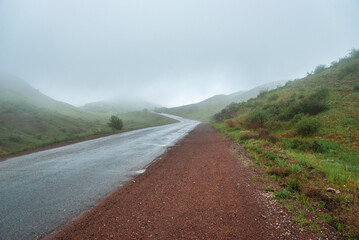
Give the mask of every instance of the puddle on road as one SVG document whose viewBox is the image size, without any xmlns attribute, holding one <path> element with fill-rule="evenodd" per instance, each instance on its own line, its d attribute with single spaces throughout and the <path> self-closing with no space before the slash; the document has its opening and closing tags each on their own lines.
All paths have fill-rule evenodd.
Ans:
<svg viewBox="0 0 359 240">
<path fill-rule="evenodd" d="M 141 174 L 145 172 L 146 170 L 147 169 L 143 169 L 135 171 L 135 174 Z"/>
</svg>

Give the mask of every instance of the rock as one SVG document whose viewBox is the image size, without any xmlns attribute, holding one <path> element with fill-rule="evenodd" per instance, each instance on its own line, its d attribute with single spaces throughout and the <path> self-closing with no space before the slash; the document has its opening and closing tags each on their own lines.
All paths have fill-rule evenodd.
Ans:
<svg viewBox="0 0 359 240">
<path fill-rule="evenodd" d="M 329 187 L 325 190 L 328 192 L 332 192 L 334 193 L 337 191 L 333 188 Z"/>
</svg>

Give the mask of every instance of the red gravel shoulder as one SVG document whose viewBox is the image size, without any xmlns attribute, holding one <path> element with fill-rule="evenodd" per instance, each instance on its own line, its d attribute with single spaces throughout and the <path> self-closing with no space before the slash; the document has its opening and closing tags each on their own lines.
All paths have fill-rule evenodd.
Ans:
<svg viewBox="0 0 359 240">
<path fill-rule="evenodd" d="M 233 152 L 238 153 L 238 147 L 234 152 L 230 144 L 215 130 L 208 124 L 202 124 L 148 167 L 145 173 L 138 176 L 115 191 L 105 199 L 60 230 L 47 238 L 54 239 L 256 239 L 321 239 L 313 233 L 300 231 L 292 221 L 288 213 L 280 209 L 271 196 L 265 193 L 262 185 L 254 180 L 259 174 L 245 163 L 249 160 L 242 148 L 239 158 L 234 156 Z"/>
</svg>

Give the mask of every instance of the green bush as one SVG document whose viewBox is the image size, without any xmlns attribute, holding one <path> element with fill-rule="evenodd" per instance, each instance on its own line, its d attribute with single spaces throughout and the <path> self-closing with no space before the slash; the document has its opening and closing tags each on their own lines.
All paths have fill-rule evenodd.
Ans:
<svg viewBox="0 0 359 240">
<path fill-rule="evenodd" d="M 321 124 L 317 119 L 310 117 L 306 116 L 296 123 L 295 130 L 298 135 L 303 136 L 309 136 L 313 135 L 320 129 L 321 125 Z"/>
<path fill-rule="evenodd" d="M 267 99 L 270 101 L 274 101 L 278 99 L 279 97 L 279 95 L 278 94 L 274 94 L 272 95 Z"/>
<path fill-rule="evenodd" d="M 352 63 L 347 65 L 340 70 L 337 76 L 338 76 L 338 79 L 342 79 L 347 76 L 354 73 L 358 73 L 359 71 L 359 64 L 355 62 Z"/>
<path fill-rule="evenodd" d="M 123 124 L 122 120 L 117 117 L 118 116 L 112 115 L 109 120 L 108 125 L 110 127 L 115 130 L 121 130 L 123 126 Z"/>
<path fill-rule="evenodd" d="M 294 116 L 290 122 L 293 126 L 294 125 L 299 121 L 306 115 L 302 113 L 301 113 L 294 115 Z"/>
<path fill-rule="evenodd" d="M 329 90 L 326 88 L 321 88 L 317 90 L 317 91 L 310 95 L 306 98 L 304 98 L 298 109 L 300 112 L 305 113 L 311 115 L 315 115 L 328 109 L 328 105 L 327 101 L 329 96 Z"/>
<path fill-rule="evenodd" d="M 354 49 L 354 47 L 349 54 L 350 57 L 353 58 L 359 58 L 359 50 L 358 49 Z"/>
<path fill-rule="evenodd" d="M 264 123 L 264 127 L 267 129 L 274 130 L 274 129 L 278 129 L 282 128 L 282 125 L 280 121 L 274 120 L 269 120 Z"/>
<path fill-rule="evenodd" d="M 332 142 L 328 140 L 304 139 L 306 138 L 293 138 L 288 145 L 288 147 L 292 149 L 296 149 L 302 151 L 311 151 L 315 153 L 327 153 L 335 151 L 337 151 L 340 147 L 341 146 L 336 143 Z"/>
<path fill-rule="evenodd" d="M 8 140 L 13 142 L 18 143 L 22 141 L 22 138 L 19 136 L 18 136 L 13 135 L 9 136 Z"/>
<path fill-rule="evenodd" d="M 299 192 L 301 188 L 299 181 L 298 181 L 295 179 L 291 178 L 290 180 L 289 178 L 287 182 L 289 190 L 295 192 Z"/>
<path fill-rule="evenodd" d="M 289 199 L 291 198 L 291 194 L 289 190 L 285 189 L 280 191 L 279 191 L 275 193 L 275 197 L 281 199 Z"/>
<path fill-rule="evenodd" d="M 318 74 L 318 73 L 322 72 L 327 69 L 325 65 L 319 65 L 315 68 L 314 73 L 314 74 Z"/>
<path fill-rule="evenodd" d="M 247 116 L 246 121 L 250 123 L 253 123 L 258 122 L 263 124 L 265 120 L 267 120 L 269 116 L 268 112 L 266 111 L 260 110 L 257 110 L 253 111 Z"/>
</svg>

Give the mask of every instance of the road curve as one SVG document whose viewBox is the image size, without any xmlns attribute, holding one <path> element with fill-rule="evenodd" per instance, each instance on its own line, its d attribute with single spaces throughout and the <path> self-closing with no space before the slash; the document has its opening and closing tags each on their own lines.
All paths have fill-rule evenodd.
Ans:
<svg viewBox="0 0 359 240">
<path fill-rule="evenodd" d="M 196 127 L 199 122 L 165 114 L 180 122 L 168 125 L 137 130 L 118 134 L 48 150 L 10 159 L 0 163 L 0 239 L 37 239 L 43 237 L 87 209 L 94 205 L 97 201 L 129 179 L 165 151 L 167 147 L 171 146 Z"/>
</svg>

